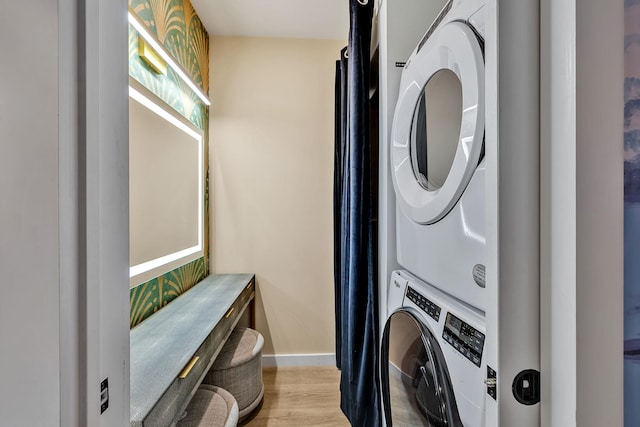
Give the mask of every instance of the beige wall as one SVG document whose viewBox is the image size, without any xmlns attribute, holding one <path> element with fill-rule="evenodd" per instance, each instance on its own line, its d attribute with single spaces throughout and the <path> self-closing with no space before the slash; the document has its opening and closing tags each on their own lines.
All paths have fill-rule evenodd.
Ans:
<svg viewBox="0 0 640 427">
<path fill-rule="evenodd" d="M 210 41 L 211 99 L 211 215 L 212 269 L 216 273 L 254 272 L 257 276 L 257 328 L 265 337 L 264 354 L 334 353 L 334 326 L 332 218 L 334 89 L 335 62 L 345 41 L 337 41 L 212 37 Z"/>
</svg>

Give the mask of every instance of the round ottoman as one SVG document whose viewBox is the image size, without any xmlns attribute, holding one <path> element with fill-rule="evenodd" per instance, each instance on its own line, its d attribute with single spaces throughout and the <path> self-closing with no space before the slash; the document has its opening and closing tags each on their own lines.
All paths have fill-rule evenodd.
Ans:
<svg viewBox="0 0 640 427">
<path fill-rule="evenodd" d="M 260 404 L 264 394 L 264 387 L 262 377 L 262 352 L 264 340 L 260 333 L 250 328 L 236 328 L 231 334 L 210 370 L 205 377 L 203 383 L 219 386 L 229 391 L 234 397 L 238 403 L 240 420 L 246 417 Z"/>
<path fill-rule="evenodd" d="M 221 388 L 209 385 L 201 385 L 189 403 L 183 417 L 176 423 L 176 427 L 236 427 L 239 419 L 239 412 L 237 403 L 234 397 L 227 391 Z"/>
</svg>

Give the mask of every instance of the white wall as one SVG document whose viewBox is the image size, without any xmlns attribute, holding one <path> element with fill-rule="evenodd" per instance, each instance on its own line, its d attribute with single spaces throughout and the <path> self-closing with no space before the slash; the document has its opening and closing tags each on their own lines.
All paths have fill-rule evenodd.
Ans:
<svg viewBox="0 0 640 427">
<path fill-rule="evenodd" d="M 212 106 L 210 111 L 211 157 L 211 265 L 215 273 L 251 272 L 257 274 L 257 328 L 265 337 L 264 354 L 331 353 L 335 351 L 334 334 L 333 235 L 332 208 L 334 145 L 334 88 L 335 62 L 346 42 L 342 41 L 212 37 L 210 41 Z"/>
<path fill-rule="evenodd" d="M 486 9 L 485 79 L 486 83 L 485 137 L 487 208 L 487 337 L 485 343 L 487 365 L 497 371 L 497 401 L 487 397 L 487 425 L 539 426 L 540 405 L 525 406 L 516 401 L 512 389 L 513 380 L 521 371 L 540 368 L 539 315 L 539 95 L 539 5 L 537 0 L 517 1 L 489 0 Z"/>
<path fill-rule="evenodd" d="M 59 240 L 58 229 L 58 182 L 59 178 L 58 159 L 59 142 L 58 135 L 58 5 L 57 1 L 4 2 L 0 19 L 0 50 L 3 56 L 0 78 L 0 267 L 2 295 L 0 299 L 0 401 L 1 424 L 9 426 L 59 426 L 60 414 L 59 278 L 58 251 Z"/>
<path fill-rule="evenodd" d="M 577 1 L 576 56 L 577 84 L 576 89 L 576 233 L 577 379 L 577 426 L 623 425 L 623 321 L 624 310 L 623 239 L 623 158 L 624 2 L 582 1 Z"/>
<path fill-rule="evenodd" d="M 446 2 L 442 0 L 426 2 L 422 0 L 404 0 L 402 1 L 383 1 L 380 5 L 378 18 L 380 66 L 379 65 L 380 106 L 379 195 L 379 263 L 380 337 L 382 337 L 387 315 L 386 305 L 387 293 L 391 272 L 398 268 L 395 235 L 395 218 L 396 202 L 389 165 L 390 163 L 388 146 L 392 128 L 393 117 L 398 96 L 402 67 L 395 66 L 397 62 L 406 62 L 422 36 L 426 33 L 429 23 L 435 19 Z"/>
<path fill-rule="evenodd" d="M 0 424 L 10 426 L 123 426 L 129 423 L 128 353 L 128 230 L 127 125 L 126 3 L 92 0 L 80 3 L 71 0 L 4 3 L 0 23 L 0 46 L 4 60 L 0 72 L 0 269 L 2 289 L 0 304 Z M 100 416 L 100 380 L 109 376 L 110 404 L 104 415 Z"/>
<path fill-rule="evenodd" d="M 623 136 L 623 2 L 545 0 L 542 11 L 542 153 L 542 312 L 543 426 L 582 426 L 623 425 Z"/>
</svg>

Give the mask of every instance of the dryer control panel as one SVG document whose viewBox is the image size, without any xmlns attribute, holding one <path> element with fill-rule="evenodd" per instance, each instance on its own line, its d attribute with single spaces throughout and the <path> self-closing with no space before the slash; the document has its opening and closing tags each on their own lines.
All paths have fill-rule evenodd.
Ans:
<svg viewBox="0 0 640 427">
<path fill-rule="evenodd" d="M 439 321 L 441 311 L 440 307 L 425 297 L 423 296 L 410 286 L 408 286 L 406 293 L 407 298 L 415 304 L 427 314 L 435 320 Z"/>
<path fill-rule="evenodd" d="M 451 313 L 447 313 L 443 334 L 443 338 L 461 354 L 477 366 L 480 367 L 485 337 L 485 335 L 460 319 Z"/>
</svg>

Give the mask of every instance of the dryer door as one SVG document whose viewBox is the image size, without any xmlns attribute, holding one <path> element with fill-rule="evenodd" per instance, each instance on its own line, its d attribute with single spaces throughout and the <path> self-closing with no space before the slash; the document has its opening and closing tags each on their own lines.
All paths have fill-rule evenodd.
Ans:
<svg viewBox="0 0 640 427">
<path fill-rule="evenodd" d="M 451 210 L 468 184 L 482 156 L 485 124 L 484 109 L 484 63 L 482 49 L 475 33 L 466 24 L 459 22 L 450 22 L 434 32 L 420 49 L 410 58 L 403 71 L 401 88 L 393 122 L 390 154 L 393 182 L 399 205 L 413 221 L 423 224 L 431 224 L 441 219 Z"/>
<path fill-rule="evenodd" d="M 383 399 L 387 427 L 396 426 L 462 427 L 448 371 L 439 344 L 426 325 L 420 322 L 416 316 L 408 311 L 402 310 L 392 314 L 385 327 L 381 360 L 382 366 L 381 370 Z"/>
</svg>

